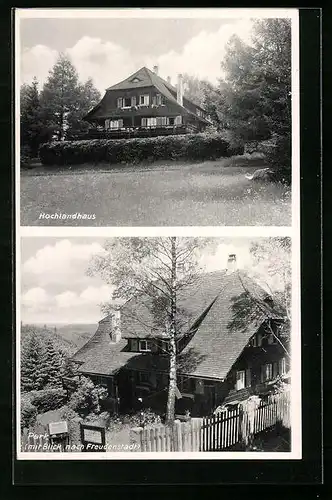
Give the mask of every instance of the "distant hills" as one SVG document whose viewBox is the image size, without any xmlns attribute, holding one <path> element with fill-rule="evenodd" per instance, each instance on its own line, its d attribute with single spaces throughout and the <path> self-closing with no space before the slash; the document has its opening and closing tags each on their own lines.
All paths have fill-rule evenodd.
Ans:
<svg viewBox="0 0 332 500">
<path fill-rule="evenodd" d="M 49 324 L 45 325 L 39 324 L 23 324 L 21 330 L 22 343 L 29 334 L 34 333 L 44 338 L 49 337 L 57 348 L 61 349 L 71 355 L 73 354 L 89 340 L 95 332 L 97 328 L 97 324 Z"/>
</svg>

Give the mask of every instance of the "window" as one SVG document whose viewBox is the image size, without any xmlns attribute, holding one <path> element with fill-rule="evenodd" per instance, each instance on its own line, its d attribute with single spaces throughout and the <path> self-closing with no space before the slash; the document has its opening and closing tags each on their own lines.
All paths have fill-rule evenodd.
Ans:
<svg viewBox="0 0 332 500">
<path fill-rule="evenodd" d="M 161 353 L 167 353 L 169 349 L 169 343 L 166 341 L 161 341 L 160 347 Z"/>
<path fill-rule="evenodd" d="M 258 347 L 262 346 L 262 334 L 263 333 L 259 332 L 257 334 L 257 346 L 260 346 Z"/>
<path fill-rule="evenodd" d="M 196 108 L 196 114 L 201 117 L 204 117 L 204 112 L 198 108 Z"/>
<path fill-rule="evenodd" d="M 109 123 L 109 128 L 115 130 L 123 127 L 123 120 L 121 119 L 117 120 L 107 120 Z"/>
<path fill-rule="evenodd" d="M 147 372 L 137 372 L 137 382 L 140 383 L 149 383 L 150 381 L 150 374 Z"/>
<path fill-rule="evenodd" d="M 131 96 L 133 97 L 118 98 L 117 101 L 117 107 L 120 108 L 129 108 L 136 105 L 136 96 Z"/>
<path fill-rule="evenodd" d="M 152 104 L 155 105 L 159 106 L 163 104 L 163 102 L 162 95 L 160 94 L 156 94 L 156 95 L 152 97 Z"/>
<path fill-rule="evenodd" d="M 139 105 L 144 106 L 148 106 L 149 104 L 149 95 L 147 94 L 145 95 L 140 95 L 139 98 Z"/>
<path fill-rule="evenodd" d="M 157 126 L 164 126 L 168 125 L 168 118 L 166 117 L 157 117 Z"/>
<path fill-rule="evenodd" d="M 273 377 L 273 367 L 272 363 L 268 363 L 261 366 L 261 382 L 263 382 L 271 380 Z"/>
<path fill-rule="evenodd" d="M 169 125 L 174 125 L 175 120 L 174 117 L 169 117 L 168 121 L 169 123 Z"/>
<path fill-rule="evenodd" d="M 280 358 L 279 365 L 279 374 L 281 375 L 285 375 L 286 373 L 286 358 L 282 358 L 281 360 Z"/>
<path fill-rule="evenodd" d="M 236 372 L 236 390 L 239 390 L 245 388 L 245 371 L 243 370 L 241 370 Z"/>
<path fill-rule="evenodd" d="M 140 340 L 139 343 L 139 351 L 146 352 L 151 351 L 151 342 L 144 340 Z"/>
<path fill-rule="evenodd" d="M 138 350 L 138 340 L 134 339 L 132 339 L 131 342 L 131 351 L 137 352 Z"/>
<path fill-rule="evenodd" d="M 150 117 L 148 118 L 142 118 L 141 121 L 141 126 L 146 127 L 156 127 L 157 125 L 157 118 L 155 117 Z"/>
<path fill-rule="evenodd" d="M 251 338 L 250 342 L 250 346 L 253 347 L 257 347 L 257 336 L 255 335 Z"/>
</svg>

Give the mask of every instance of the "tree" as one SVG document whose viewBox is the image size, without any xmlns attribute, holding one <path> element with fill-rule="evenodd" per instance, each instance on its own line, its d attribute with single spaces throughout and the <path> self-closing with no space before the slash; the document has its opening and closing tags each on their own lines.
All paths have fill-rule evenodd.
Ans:
<svg viewBox="0 0 332 500">
<path fill-rule="evenodd" d="M 185 73 L 183 76 L 184 92 L 184 96 L 191 100 L 191 101 L 205 109 L 207 113 L 210 117 L 213 124 L 218 127 L 221 127 L 222 118 L 219 114 L 217 104 L 220 99 L 219 89 L 206 80 L 201 80 L 198 78 Z"/>
<path fill-rule="evenodd" d="M 21 357 L 21 387 L 23 392 L 42 389 L 45 383 L 45 373 L 44 373 L 42 360 L 43 356 L 43 348 L 40 340 L 36 334 L 31 334 L 26 343 L 22 346 Z"/>
<path fill-rule="evenodd" d="M 254 264 L 250 271 L 251 277 L 261 284 L 266 293 L 260 293 L 254 288 L 248 285 L 241 277 L 244 292 L 233 299 L 232 310 L 233 310 L 232 319 L 228 326 L 230 330 L 246 330 L 248 324 L 264 324 L 265 334 L 272 334 L 289 357 L 289 352 L 287 346 L 290 334 L 291 316 L 291 238 L 270 238 L 253 241 L 250 250 Z"/>
<path fill-rule="evenodd" d="M 177 338 L 184 330 L 188 323 L 188 319 L 178 300 L 179 293 L 185 294 L 187 287 L 197 279 L 199 271 L 197 259 L 199 249 L 208 243 L 208 239 L 168 237 L 170 238 L 119 238 L 106 242 L 104 246 L 105 253 L 94 257 L 88 272 L 91 275 L 99 275 L 108 283 L 115 287 L 111 303 L 105 304 L 104 311 L 109 312 L 114 306 L 114 299 L 125 301 L 127 314 L 146 329 L 147 335 L 153 342 L 158 332 L 162 331 L 169 344 L 169 348 L 165 353 L 169 360 L 169 380 L 166 413 L 166 421 L 170 423 L 174 421 L 177 378 Z M 143 312 L 137 306 L 136 297 L 140 303 L 144 303 Z M 149 311 L 151 321 L 147 323 L 145 308 Z M 132 300 L 132 308 L 127 307 Z"/>
<path fill-rule="evenodd" d="M 42 368 L 44 375 L 45 382 L 47 386 L 56 387 L 61 386 L 61 378 L 63 374 L 64 358 L 63 353 L 58 349 L 56 349 L 51 339 L 46 337 L 44 348 L 44 353 L 42 361 Z"/>
<path fill-rule="evenodd" d="M 60 54 L 57 61 L 50 72 L 48 79 L 44 85 L 41 95 L 41 100 L 45 122 L 53 129 L 53 133 L 57 136 L 58 140 L 63 140 L 72 120 L 73 116 L 76 117 L 79 101 L 78 74 L 71 62 L 64 54 Z"/>
<path fill-rule="evenodd" d="M 36 157 L 38 153 L 38 148 L 41 143 L 47 140 L 47 136 L 42 118 L 39 92 L 38 89 L 38 82 L 36 78 L 34 78 L 31 84 L 22 84 L 20 91 L 20 142 L 22 155 L 30 157 Z"/>
<path fill-rule="evenodd" d="M 291 115 L 291 25 L 290 20 L 278 18 L 259 20 L 254 23 L 252 45 L 247 45 L 238 37 L 234 35 L 229 41 L 225 58 L 222 64 L 225 74 L 225 79 L 220 82 L 220 90 L 219 111 L 225 118 L 226 126 L 245 142 L 253 140 L 260 141 L 268 139 L 273 140 L 268 156 L 272 166 L 280 172 L 281 177 L 289 178 L 290 173 Z"/>
<path fill-rule="evenodd" d="M 100 93 L 94 86 L 91 77 L 84 83 L 79 82 L 78 73 L 68 57 L 61 53 L 58 59 L 49 74 L 48 79 L 44 85 L 41 95 L 41 102 L 44 120 L 53 131 L 58 140 L 63 140 L 68 136 L 86 130 L 88 124 L 83 121 L 83 116 L 100 101 Z"/>
</svg>

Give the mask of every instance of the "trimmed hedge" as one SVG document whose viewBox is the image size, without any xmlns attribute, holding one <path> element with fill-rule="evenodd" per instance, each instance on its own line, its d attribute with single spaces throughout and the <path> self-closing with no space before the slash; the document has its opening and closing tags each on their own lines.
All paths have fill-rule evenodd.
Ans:
<svg viewBox="0 0 332 500">
<path fill-rule="evenodd" d="M 31 402 L 37 409 L 39 413 L 43 413 L 48 411 L 57 409 L 61 407 L 65 404 L 67 397 L 66 391 L 61 388 L 51 388 L 38 391 L 31 391 Z"/>
<path fill-rule="evenodd" d="M 228 141 L 222 136 L 217 134 L 190 134 L 178 136 L 173 135 L 148 138 L 122 139 L 118 140 L 106 139 L 52 142 L 41 145 L 39 152 L 41 162 L 45 165 L 74 165 L 88 163 L 96 164 L 105 162 L 111 164 L 117 164 L 121 163 L 132 164 L 149 161 L 168 160 L 208 160 L 231 156 L 237 154 L 243 154 L 243 146 L 232 147 Z"/>
</svg>

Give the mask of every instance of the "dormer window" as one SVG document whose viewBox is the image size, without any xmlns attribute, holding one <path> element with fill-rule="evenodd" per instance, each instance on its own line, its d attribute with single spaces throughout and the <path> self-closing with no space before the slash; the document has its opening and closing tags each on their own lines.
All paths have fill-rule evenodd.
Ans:
<svg viewBox="0 0 332 500">
<path fill-rule="evenodd" d="M 132 83 L 139 83 L 141 80 L 138 78 L 136 77 L 131 80 L 129 81 Z"/>
<path fill-rule="evenodd" d="M 144 340 L 139 340 L 139 351 L 142 352 L 149 352 L 151 351 L 152 343 L 150 341 Z"/>
</svg>

